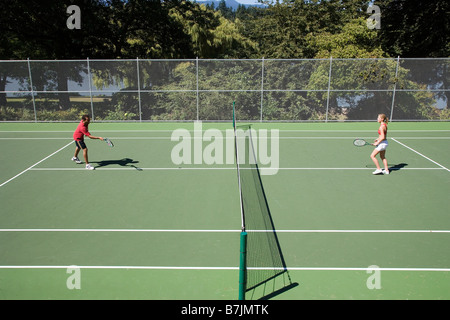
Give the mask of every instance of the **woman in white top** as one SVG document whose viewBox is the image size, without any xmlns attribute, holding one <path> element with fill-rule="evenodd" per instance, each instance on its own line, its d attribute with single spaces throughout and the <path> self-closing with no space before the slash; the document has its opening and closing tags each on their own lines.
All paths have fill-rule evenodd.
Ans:
<svg viewBox="0 0 450 320">
<path fill-rule="evenodd" d="M 379 114 L 377 120 L 380 125 L 378 131 L 379 137 L 374 141 L 373 145 L 376 147 L 371 154 L 370 157 L 376 166 L 377 169 L 372 174 L 389 174 L 389 171 L 387 159 L 385 157 L 386 149 L 388 145 L 387 136 L 387 127 L 388 119 L 385 114 Z M 378 161 L 375 157 L 378 153 L 384 165 L 384 169 L 382 170 Z"/>
</svg>

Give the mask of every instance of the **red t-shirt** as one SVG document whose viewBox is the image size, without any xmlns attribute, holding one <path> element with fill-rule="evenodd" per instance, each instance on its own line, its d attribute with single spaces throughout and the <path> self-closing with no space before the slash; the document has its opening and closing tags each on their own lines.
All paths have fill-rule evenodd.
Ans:
<svg viewBox="0 0 450 320">
<path fill-rule="evenodd" d="M 73 135 L 74 140 L 79 141 L 85 140 L 84 139 L 84 135 L 88 136 L 92 135 L 88 132 L 88 128 L 83 122 L 83 120 L 81 120 L 75 131 Z"/>
</svg>

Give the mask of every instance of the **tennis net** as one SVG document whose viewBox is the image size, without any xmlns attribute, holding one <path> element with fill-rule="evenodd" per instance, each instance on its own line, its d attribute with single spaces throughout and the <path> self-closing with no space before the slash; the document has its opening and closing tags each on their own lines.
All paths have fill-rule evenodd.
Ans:
<svg viewBox="0 0 450 320">
<path fill-rule="evenodd" d="M 233 119 L 235 135 L 235 142 L 236 160 L 241 204 L 242 226 L 242 230 L 246 235 L 244 253 L 242 255 L 242 235 L 241 239 L 241 276 L 240 283 L 245 282 L 240 288 L 240 299 L 245 299 L 245 293 L 283 274 L 286 274 L 290 285 L 292 283 L 288 273 L 279 242 L 264 189 L 255 153 L 254 140 L 256 137 L 256 132 L 250 125 L 236 126 Z"/>
</svg>

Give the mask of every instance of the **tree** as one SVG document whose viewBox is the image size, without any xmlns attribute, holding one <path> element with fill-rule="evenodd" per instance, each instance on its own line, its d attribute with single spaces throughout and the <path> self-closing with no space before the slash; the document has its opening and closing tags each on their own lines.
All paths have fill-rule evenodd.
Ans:
<svg viewBox="0 0 450 320">
<path fill-rule="evenodd" d="M 70 30 L 67 26 L 67 7 L 72 5 L 72 1 L 24 1 L 4 0 L 2 4 L 2 12 L 6 13 L 2 18 L 1 26 L 4 32 L 0 32 L 2 41 L 5 45 L 0 52 L 4 58 L 15 59 L 42 59 L 46 60 L 61 59 L 78 59 L 89 53 L 95 53 L 93 43 L 98 43 L 102 31 L 101 8 L 100 2 L 87 0 L 82 3 L 83 13 L 83 24 L 81 29 Z M 56 89 L 61 92 L 57 95 L 60 108 L 66 109 L 70 107 L 70 102 L 68 92 L 68 80 L 79 81 L 80 73 L 86 67 L 82 64 L 73 64 L 68 68 L 55 61 L 45 66 L 41 64 L 42 68 L 39 73 L 39 78 L 35 81 L 34 85 L 41 83 L 41 91 L 46 86 L 56 85 Z"/>
<path fill-rule="evenodd" d="M 193 57 L 206 58 L 247 58 L 255 48 L 256 44 L 242 34 L 241 29 L 242 25 L 238 19 L 234 22 L 223 17 L 220 11 L 215 11 L 206 6 L 193 3 L 189 1 L 184 1 L 178 6 L 171 7 L 170 15 L 174 20 L 183 25 L 185 34 L 190 36 L 193 49 Z"/>
<path fill-rule="evenodd" d="M 379 6 L 381 11 L 381 19 L 380 40 L 385 51 L 391 56 L 399 56 L 409 58 L 417 57 L 421 58 L 428 57 L 450 57 L 450 21 L 449 17 L 450 7 L 450 3 L 445 0 L 432 0 L 428 1 L 412 0 L 387 0 L 385 1 L 375 1 L 375 4 Z"/>
<path fill-rule="evenodd" d="M 251 39 L 258 42 L 261 55 L 267 58 L 300 58 L 305 56 L 305 44 L 304 37 L 307 33 L 307 19 L 306 21 L 308 6 L 304 1 L 284 1 L 281 3 L 277 2 L 271 5 L 261 13 L 257 20 L 249 21 L 249 26 L 251 30 Z"/>
<path fill-rule="evenodd" d="M 192 55 L 192 48 L 189 37 L 183 31 L 183 26 L 169 14 L 170 10 L 179 6 L 182 6 L 184 1 L 169 1 L 129 0 L 107 0 L 104 5 L 108 19 L 107 27 L 109 36 L 106 42 L 110 53 L 108 58 L 137 58 L 135 57 L 156 59 L 169 58 L 185 58 Z"/>
<path fill-rule="evenodd" d="M 450 57 L 450 21 L 449 17 L 450 7 L 450 3 L 445 0 L 420 1 L 416 0 L 388 0 L 386 1 L 377 1 L 374 3 L 380 6 L 382 16 L 381 17 L 382 26 L 380 31 L 380 39 L 383 49 L 391 56 L 400 56 L 403 58 Z M 433 75 L 427 80 L 435 89 L 444 88 L 448 88 L 450 82 L 448 74 L 449 68 L 448 62 L 438 62 L 430 66 L 434 71 L 426 74 Z M 447 101 L 447 107 L 450 100 L 450 93 L 446 91 L 439 91 L 438 96 Z"/>
<path fill-rule="evenodd" d="M 360 0 L 330 0 L 326 1 L 316 0 L 295 0 L 289 1 L 285 0 L 276 2 L 268 1 L 260 1 L 267 5 L 267 9 L 259 9 L 258 13 L 251 19 L 245 21 L 247 24 L 247 33 L 251 39 L 259 43 L 260 53 L 267 58 L 313 58 L 316 53 L 309 45 L 307 38 L 315 37 L 319 38 L 323 36 L 333 35 L 341 33 L 343 27 L 352 20 L 357 18 L 364 14 L 367 4 Z"/>
<path fill-rule="evenodd" d="M 225 0 L 221 0 L 217 8 L 217 11 L 219 11 L 223 17 L 231 21 L 234 19 L 234 13 L 232 8 L 231 7 L 227 7 L 226 2 Z"/>
<path fill-rule="evenodd" d="M 322 32 L 318 34 L 310 33 L 306 37 L 310 51 L 314 53 L 314 58 L 327 58 L 331 57 L 336 58 L 376 58 L 387 57 L 377 40 L 378 38 L 377 31 L 367 28 L 366 21 L 362 16 L 361 18 L 354 19 L 345 24 L 338 33 Z"/>
</svg>

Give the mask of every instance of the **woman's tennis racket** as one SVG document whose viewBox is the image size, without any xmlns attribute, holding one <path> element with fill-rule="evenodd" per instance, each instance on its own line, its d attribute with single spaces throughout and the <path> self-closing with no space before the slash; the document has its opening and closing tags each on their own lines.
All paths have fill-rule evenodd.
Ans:
<svg viewBox="0 0 450 320">
<path fill-rule="evenodd" d="M 363 139 L 358 139 L 360 138 L 353 140 L 353 144 L 358 147 L 360 147 L 368 145 L 374 145 L 372 144 L 367 142 Z"/>
<path fill-rule="evenodd" d="M 113 147 L 114 147 L 114 146 L 113 142 L 109 139 L 107 138 L 103 138 L 103 140 L 109 145 L 107 146 Z"/>
</svg>

